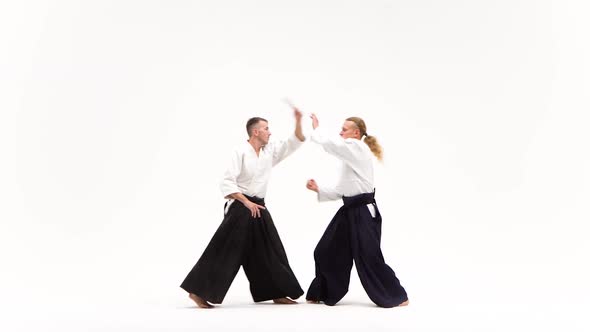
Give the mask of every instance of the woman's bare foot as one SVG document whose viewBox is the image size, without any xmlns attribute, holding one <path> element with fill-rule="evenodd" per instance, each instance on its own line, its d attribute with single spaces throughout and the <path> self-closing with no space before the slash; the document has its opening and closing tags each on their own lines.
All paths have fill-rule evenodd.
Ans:
<svg viewBox="0 0 590 332">
<path fill-rule="evenodd" d="M 297 302 L 290 299 L 286 297 L 282 297 L 284 298 L 273 299 L 273 302 L 277 304 L 297 304 Z"/>
<path fill-rule="evenodd" d="M 409 300 L 407 300 L 398 305 L 398 307 L 408 306 L 409 304 Z"/>
<path fill-rule="evenodd" d="M 198 307 L 203 308 L 210 309 L 208 308 L 213 308 L 214 306 L 210 304 L 205 300 L 195 294 L 191 293 L 189 293 L 189 298 L 194 301 L 197 305 Z"/>
</svg>

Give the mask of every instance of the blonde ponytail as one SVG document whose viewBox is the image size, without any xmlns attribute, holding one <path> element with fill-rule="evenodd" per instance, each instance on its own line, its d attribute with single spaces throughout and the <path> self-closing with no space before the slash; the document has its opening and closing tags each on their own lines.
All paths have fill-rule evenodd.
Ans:
<svg viewBox="0 0 590 332">
<path fill-rule="evenodd" d="M 365 134 L 365 137 L 364 142 L 368 145 L 370 149 L 378 160 L 382 161 L 383 157 L 383 153 L 381 145 L 379 144 L 377 140 L 374 136 L 368 135 Z"/>
<path fill-rule="evenodd" d="M 365 136 L 364 141 L 369 147 L 372 152 L 379 161 L 382 161 L 383 157 L 383 150 L 381 146 L 377 140 L 375 136 L 367 135 L 367 130 L 366 125 L 363 119 L 358 117 L 350 117 L 345 120 L 350 121 L 354 123 L 360 131 L 361 137 Z"/>
</svg>

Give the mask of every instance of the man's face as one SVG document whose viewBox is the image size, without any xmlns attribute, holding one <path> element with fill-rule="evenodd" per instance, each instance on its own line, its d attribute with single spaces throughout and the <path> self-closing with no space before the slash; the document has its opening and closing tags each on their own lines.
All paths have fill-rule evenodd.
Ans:
<svg viewBox="0 0 590 332">
<path fill-rule="evenodd" d="M 254 131 L 254 136 L 256 136 L 260 141 L 263 145 L 265 145 L 269 142 L 269 138 L 271 134 L 270 129 L 269 131 L 268 123 L 265 121 L 260 121 L 257 126 L 257 127 Z"/>
<path fill-rule="evenodd" d="M 340 136 L 345 139 L 348 138 L 356 138 L 360 139 L 360 130 L 357 128 L 355 123 L 351 121 L 345 121 L 342 127 L 342 129 L 340 133 Z"/>
</svg>

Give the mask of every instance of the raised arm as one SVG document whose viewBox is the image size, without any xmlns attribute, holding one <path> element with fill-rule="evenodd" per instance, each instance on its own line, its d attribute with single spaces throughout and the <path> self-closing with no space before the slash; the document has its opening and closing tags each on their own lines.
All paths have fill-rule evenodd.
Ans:
<svg viewBox="0 0 590 332">
<path fill-rule="evenodd" d="M 287 140 L 274 143 L 273 152 L 273 166 L 277 164 L 288 156 L 300 147 L 305 140 L 305 136 L 303 134 L 301 122 L 302 120 L 302 114 L 297 108 L 293 108 L 294 112 L 295 122 L 295 128 L 294 132 Z"/>
<path fill-rule="evenodd" d="M 363 151 L 356 140 L 352 139 L 344 139 L 341 137 L 332 137 L 324 135 L 319 128 L 319 121 L 316 115 L 312 113 L 311 117 L 312 121 L 312 126 L 314 130 L 311 136 L 311 141 L 312 141 L 322 146 L 325 151 L 330 154 L 345 162 L 354 168 L 362 158 L 363 154 Z"/>
<path fill-rule="evenodd" d="M 305 141 L 305 137 L 303 134 L 301 122 L 302 122 L 302 114 L 297 108 L 293 108 L 296 122 L 295 130 L 294 134 L 299 140 L 299 141 L 303 142 Z"/>
</svg>

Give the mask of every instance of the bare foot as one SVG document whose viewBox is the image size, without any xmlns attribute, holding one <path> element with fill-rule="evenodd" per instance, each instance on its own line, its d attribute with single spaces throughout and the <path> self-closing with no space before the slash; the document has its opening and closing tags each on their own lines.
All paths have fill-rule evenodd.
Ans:
<svg viewBox="0 0 590 332">
<path fill-rule="evenodd" d="M 277 304 L 297 304 L 297 302 L 290 299 L 286 297 L 282 297 L 284 298 L 273 299 L 273 302 Z"/>
<path fill-rule="evenodd" d="M 189 298 L 194 301 L 197 305 L 198 307 L 203 308 L 210 309 L 208 308 L 213 308 L 214 306 L 210 304 L 205 300 L 195 294 L 191 293 L 189 293 Z"/>
<path fill-rule="evenodd" d="M 318 300 L 307 300 L 307 303 L 310 304 L 319 304 L 322 303 Z"/>
<path fill-rule="evenodd" d="M 409 304 L 409 300 L 407 300 L 398 305 L 399 307 L 408 306 Z"/>
</svg>

